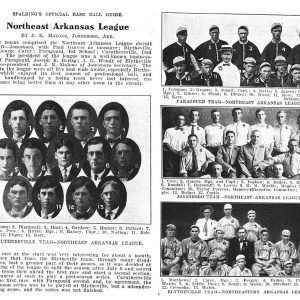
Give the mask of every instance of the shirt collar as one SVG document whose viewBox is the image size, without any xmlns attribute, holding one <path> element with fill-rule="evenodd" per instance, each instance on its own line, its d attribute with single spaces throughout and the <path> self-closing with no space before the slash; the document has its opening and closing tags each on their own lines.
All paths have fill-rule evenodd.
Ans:
<svg viewBox="0 0 300 300">
<path fill-rule="evenodd" d="M 66 168 L 61 166 L 59 166 L 60 171 L 63 173 L 65 169 L 67 170 L 67 174 L 69 174 L 72 166 L 72 164 Z"/>
<path fill-rule="evenodd" d="M 43 218 L 47 218 L 52 219 L 55 212 L 54 211 L 48 214 L 44 214 L 41 210 L 41 217 Z"/>
<path fill-rule="evenodd" d="M 16 211 L 13 207 L 11 210 L 10 215 L 16 218 L 23 218 L 25 214 L 27 208 L 27 204 L 22 210 L 18 211 Z"/>
</svg>

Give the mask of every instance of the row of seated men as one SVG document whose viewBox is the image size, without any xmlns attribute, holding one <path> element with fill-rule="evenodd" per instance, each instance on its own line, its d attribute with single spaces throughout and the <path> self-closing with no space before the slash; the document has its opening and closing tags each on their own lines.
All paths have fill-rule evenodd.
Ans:
<svg viewBox="0 0 300 300">
<path fill-rule="evenodd" d="M 242 108 L 234 108 L 232 111 L 233 123 L 224 127 L 220 122 L 220 112 L 216 110 L 211 111 L 212 124 L 205 127 L 204 129 L 198 125 L 199 113 L 197 110 L 191 110 L 189 117 L 191 122 L 185 126 L 185 116 L 181 114 L 176 115 L 176 127 L 168 128 L 165 132 L 163 142 L 163 149 L 164 177 L 175 177 L 179 176 L 188 177 L 200 177 L 204 176 L 208 177 L 245 178 L 262 178 L 269 177 L 298 179 L 300 174 L 300 154 L 298 153 L 299 137 L 300 130 L 295 130 L 286 123 L 286 111 L 277 111 L 277 125 L 273 127 L 265 123 L 266 115 L 264 109 L 258 109 L 256 112 L 257 123 L 251 126 L 249 124 L 242 122 Z M 298 116 L 297 124 L 300 124 Z"/>
<path fill-rule="evenodd" d="M 247 26 L 242 26 L 238 27 L 239 39 L 232 47 L 228 43 L 219 39 L 219 26 L 213 25 L 209 28 L 210 40 L 199 45 L 194 51 L 187 43 L 187 29 L 184 27 L 179 27 L 176 32 L 177 40 L 176 42 L 166 47 L 163 51 L 163 66 L 166 76 L 166 85 L 189 85 L 222 86 L 236 86 L 285 87 L 300 87 L 300 57 L 299 53 L 300 44 L 292 49 L 286 44 L 281 41 L 282 25 L 277 22 L 271 25 L 272 40 L 264 49 L 261 56 L 258 47 L 248 40 L 249 31 Z M 259 75 L 256 67 L 259 66 Z"/>
<path fill-rule="evenodd" d="M 30 138 L 23 141 L 19 150 L 17 144 L 8 138 L 0 139 L 0 180 L 8 180 L 16 176 L 19 172 L 30 181 L 35 181 L 47 174 L 53 175 L 61 182 L 70 182 L 78 176 L 82 168 L 86 175 L 97 185 L 105 177 L 111 172 L 122 181 L 128 181 L 135 177 L 139 170 L 141 158 L 139 149 L 135 142 L 128 138 L 120 139 L 111 150 L 110 142 L 101 137 L 94 137 L 88 140 L 83 150 L 79 141 L 69 134 L 59 134 L 47 148 L 41 140 L 36 138 Z"/>
<path fill-rule="evenodd" d="M 281 240 L 275 243 L 271 242 L 269 238 L 269 232 L 267 228 L 262 228 L 259 224 L 255 222 L 256 213 L 252 209 L 248 213 L 248 223 L 241 227 L 238 220 L 232 216 L 232 207 L 229 203 L 224 205 L 224 217 L 217 221 L 211 219 L 212 208 L 209 206 L 203 208 L 203 213 L 204 217 L 197 220 L 196 224 L 190 227 L 190 236 L 180 241 L 176 239 L 176 227 L 173 223 L 166 226 L 166 237 L 161 240 L 161 274 L 172 276 L 285 276 L 300 276 L 300 248 L 296 249 L 295 245 L 290 239 L 291 234 L 290 230 L 284 229 L 281 234 Z"/>
</svg>

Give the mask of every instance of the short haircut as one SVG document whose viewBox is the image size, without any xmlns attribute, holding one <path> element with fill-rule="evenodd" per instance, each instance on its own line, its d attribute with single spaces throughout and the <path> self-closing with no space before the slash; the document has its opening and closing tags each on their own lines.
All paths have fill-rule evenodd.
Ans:
<svg viewBox="0 0 300 300">
<path fill-rule="evenodd" d="M 291 138 L 288 143 L 288 145 L 292 142 L 297 142 L 297 145 L 299 145 L 299 141 L 296 139 L 295 138 Z"/>
<path fill-rule="evenodd" d="M 17 151 L 18 147 L 17 146 L 14 142 L 10 140 L 5 138 L 6 139 L 1 139 L 0 142 L 0 148 L 3 149 L 7 149 L 12 151 L 14 155 L 14 158 L 16 161 L 17 157 Z"/>
<path fill-rule="evenodd" d="M 193 112 L 197 112 L 199 115 L 199 111 L 196 109 L 192 109 L 189 114 L 189 117 L 192 113 Z"/>
<path fill-rule="evenodd" d="M 234 131 L 230 130 L 228 130 L 225 135 L 226 136 L 231 133 L 232 134 L 235 136 L 236 135 Z"/>
<path fill-rule="evenodd" d="M 58 116 L 60 117 L 60 113 L 58 104 L 53 101 L 48 101 L 42 104 L 43 106 L 42 105 L 41 116 L 42 114 L 45 110 L 51 110 L 55 111 Z"/>
<path fill-rule="evenodd" d="M 198 139 L 197 135 L 192 133 L 192 135 L 191 133 L 188 137 L 188 141 L 191 137 L 196 137 L 197 141 Z"/>
<path fill-rule="evenodd" d="M 135 153 L 136 151 L 134 150 L 136 150 L 134 146 L 129 139 L 124 139 L 122 140 L 118 142 L 117 142 L 115 147 L 117 147 L 117 145 L 122 144 L 123 144 L 131 148 L 133 154 L 137 154 Z"/>
<path fill-rule="evenodd" d="M 35 138 L 31 138 L 26 141 L 25 142 L 21 147 L 22 156 L 24 155 L 24 151 L 26 148 L 33 149 L 39 149 L 43 157 L 45 157 L 46 153 L 46 148 L 44 144 L 39 140 Z"/>
<path fill-rule="evenodd" d="M 103 107 L 103 112 L 102 110 L 103 116 L 104 118 L 105 113 L 109 112 L 107 111 L 115 110 L 120 112 L 121 114 L 121 118 L 122 116 L 122 107 L 119 103 L 113 102 L 111 103 L 109 103 Z"/>
<path fill-rule="evenodd" d="M 71 183 L 70 188 L 71 188 L 70 191 L 72 194 L 79 188 L 82 187 L 86 187 L 89 192 L 93 195 L 95 191 L 95 186 L 93 182 L 89 179 L 85 177 L 79 177 Z"/>
<path fill-rule="evenodd" d="M 280 113 L 284 113 L 286 116 L 286 112 L 283 110 L 279 110 L 281 111 L 278 111 L 276 115 L 278 115 Z"/>
<path fill-rule="evenodd" d="M 71 139 L 67 137 L 63 137 L 61 138 L 56 141 L 54 145 L 55 151 L 55 152 L 62 147 L 65 146 L 70 149 L 73 155 L 74 155 L 75 151 L 75 146 L 72 139 Z"/>
<path fill-rule="evenodd" d="M 236 232 L 238 233 L 240 230 L 244 230 L 246 234 L 247 232 L 247 231 L 244 227 L 240 226 L 241 227 L 238 227 Z"/>
<path fill-rule="evenodd" d="M 58 186 L 58 182 L 57 181 L 54 177 L 50 176 L 45 176 L 47 177 L 44 177 L 39 188 L 39 192 L 42 189 L 55 188 L 55 191 Z"/>
<path fill-rule="evenodd" d="M 234 113 L 238 110 L 242 112 L 242 108 L 234 108 L 232 111 L 232 117 Z"/>
<path fill-rule="evenodd" d="M 28 192 L 29 186 L 26 180 L 22 178 L 18 177 L 14 178 L 8 182 L 8 186 L 9 190 L 16 185 L 19 185 L 26 188 L 27 194 Z"/>
<path fill-rule="evenodd" d="M 222 168 L 223 170 L 223 168 L 222 164 L 218 162 L 214 162 L 212 165 L 212 168 L 217 165 L 220 165 Z"/>
<path fill-rule="evenodd" d="M 24 102 L 19 102 L 17 99 L 17 101 L 10 104 L 8 108 L 8 119 L 12 118 L 11 117 L 11 114 L 13 111 L 22 110 L 25 114 L 26 119 L 28 119 L 29 114 L 28 107 Z"/>
<path fill-rule="evenodd" d="M 89 140 L 88 141 L 85 146 L 85 150 L 87 154 L 88 150 L 88 146 L 100 144 L 104 145 L 103 146 L 104 152 L 108 154 L 109 154 L 111 149 L 109 143 L 104 138 L 100 137 L 95 137 Z"/>
<path fill-rule="evenodd" d="M 242 29 L 246 30 L 248 34 L 249 32 L 249 30 L 247 26 L 243 25 L 239 27 L 238 30 L 238 31 Z"/>
<path fill-rule="evenodd" d="M 265 113 L 265 110 L 263 109 L 257 109 L 255 113 L 256 118 L 258 114 L 258 113 L 262 111 Z"/>
<path fill-rule="evenodd" d="M 80 101 L 78 102 L 77 102 L 71 107 L 70 116 L 72 116 L 73 112 L 74 109 L 83 110 L 89 111 L 88 112 L 91 117 L 92 114 L 90 105 L 85 102 L 81 101 Z"/>
<path fill-rule="evenodd" d="M 179 114 L 176 114 L 174 119 L 175 119 L 176 122 L 179 116 L 183 116 L 185 119 L 185 115 L 181 113 L 177 113 Z"/>
<path fill-rule="evenodd" d="M 211 115 L 216 112 L 220 112 L 218 111 L 220 110 L 214 109 L 211 111 Z"/>
</svg>

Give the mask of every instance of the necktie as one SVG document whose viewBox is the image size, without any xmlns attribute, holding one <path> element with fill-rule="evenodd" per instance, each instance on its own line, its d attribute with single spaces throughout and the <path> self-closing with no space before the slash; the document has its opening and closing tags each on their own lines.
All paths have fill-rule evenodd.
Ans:
<svg viewBox="0 0 300 300">
<path fill-rule="evenodd" d="M 108 137 L 107 140 L 108 142 L 112 144 L 116 143 L 121 140 L 121 138 L 113 139 Z"/>
<path fill-rule="evenodd" d="M 67 174 L 67 170 L 68 169 L 64 168 L 63 173 L 63 182 L 66 182 L 68 178 Z"/>
<path fill-rule="evenodd" d="M 230 148 L 228 148 L 228 150 L 229 162 L 231 162 L 232 153 L 232 149 Z"/>
<path fill-rule="evenodd" d="M 193 150 L 192 157 L 192 172 L 194 172 L 198 171 L 198 165 L 196 153 L 194 148 Z"/>
<path fill-rule="evenodd" d="M 206 237 L 208 234 L 208 228 L 207 224 L 208 226 L 207 222 L 208 224 L 208 219 L 205 220 L 204 229 L 203 229 Z"/>
<path fill-rule="evenodd" d="M 191 133 L 194 134 L 195 132 L 195 125 L 192 125 L 192 128 Z"/>
<path fill-rule="evenodd" d="M 96 173 L 94 176 L 94 180 L 97 181 L 98 177 L 98 175 Z"/>
<path fill-rule="evenodd" d="M 111 217 L 112 213 L 110 210 L 106 215 L 105 219 L 111 220 Z"/>
<path fill-rule="evenodd" d="M 89 214 L 87 212 L 83 213 L 78 213 L 77 211 L 76 215 L 76 219 L 88 219 L 89 218 Z"/>
<path fill-rule="evenodd" d="M 293 167 L 294 169 L 293 165 L 294 165 L 293 159 L 293 155 L 291 153 L 290 162 L 290 176 L 294 176 Z"/>
</svg>

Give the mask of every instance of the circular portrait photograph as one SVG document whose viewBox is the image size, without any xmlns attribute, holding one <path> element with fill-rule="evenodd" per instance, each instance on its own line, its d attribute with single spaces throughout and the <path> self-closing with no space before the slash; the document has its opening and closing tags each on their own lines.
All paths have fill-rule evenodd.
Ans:
<svg viewBox="0 0 300 300">
<path fill-rule="evenodd" d="M 113 146 L 111 159 L 110 163 L 112 174 L 121 180 L 121 181 L 125 182 L 130 180 L 134 178 L 137 174 L 140 168 L 141 162 L 141 153 L 139 148 L 137 144 L 132 140 L 128 138 L 125 138 L 118 142 Z"/>
<path fill-rule="evenodd" d="M 56 178 L 61 182 L 69 182 L 76 178 L 79 173 L 80 172 L 83 158 L 83 150 L 80 142 L 72 135 L 63 133 L 55 137 L 49 145 L 47 150 L 46 159 L 48 169 L 50 174 Z"/>
<path fill-rule="evenodd" d="M 42 103 L 38 108 L 35 115 L 35 130 L 37 135 L 44 143 L 48 143 L 52 141 L 59 133 L 63 133 L 65 128 L 66 123 L 66 119 L 64 111 L 60 105 L 54 101 L 48 100 Z"/>
<path fill-rule="evenodd" d="M 33 206 L 36 212 L 41 218 L 46 219 L 52 219 L 56 217 L 60 212 L 62 208 L 63 204 L 63 199 L 64 197 L 63 190 L 59 182 L 55 177 L 47 175 L 37 180 L 37 181 L 33 188 L 32 194 L 32 198 Z"/>
<path fill-rule="evenodd" d="M 72 217 L 78 220 L 86 220 L 90 218 L 94 213 L 96 209 L 97 205 L 96 196 L 96 187 L 94 183 L 87 177 L 81 176 L 72 181 L 68 188 L 66 198 L 68 211 L 69 211 Z"/>
<path fill-rule="evenodd" d="M 89 104 L 83 101 L 79 101 L 72 105 L 67 115 L 67 129 L 68 133 L 75 136 L 80 142 L 83 148 L 88 140 L 94 137 L 96 133 L 97 129 L 97 116 L 96 112 L 93 107 Z"/>
<path fill-rule="evenodd" d="M 34 118 L 33 113 L 29 105 L 25 102 L 21 100 L 15 100 L 8 105 L 4 111 L 3 118 L 3 125 L 4 131 L 7 137 L 11 139 L 18 144 L 21 144 L 23 140 L 26 140 L 30 136 L 34 126 Z"/>
<path fill-rule="evenodd" d="M 7 182 L 4 190 L 3 197 L 3 204 L 5 209 L 9 216 L 17 219 L 21 219 L 26 217 L 31 211 L 33 206 L 31 199 L 32 199 L 32 188 L 30 182 L 26 179 L 20 176 L 15 176 Z"/>
<path fill-rule="evenodd" d="M 123 183 L 117 178 L 113 176 L 108 176 L 102 180 L 97 188 L 97 194 L 99 198 L 100 197 L 97 209 L 98 212 L 101 217 L 109 221 L 117 219 L 121 214 L 126 206 L 127 198 L 127 194 L 126 189 Z"/>
<path fill-rule="evenodd" d="M 27 140 L 23 141 L 20 151 L 20 160 L 19 165 L 20 173 L 30 181 L 35 181 L 44 175 L 47 169 L 46 164 L 46 152 L 47 148 L 42 141 L 36 138 L 30 138 Z"/>
<path fill-rule="evenodd" d="M 116 102 L 110 102 L 102 108 L 98 117 L 98 126 L 100 135 L 110 142 L 111 147 L 118 141 L 127 136 L 129 126 L 129 122 L 128 115 L 124 107 L 120 104 Z"/>
<path fill-rule="evenodd" d="M 8 180 L 10 179 L 19 173 L 19 169 L 20 153 L 19 149 L 16 143 L 9 139 L 7 138 L 3 138 L 5 139 L 0 139 L 0 180 Z"/>
<path fill-rule="evenodd" d="M 86 175 L 94 182 L 97 187 L 101 180 L 107 176 L 110 170 L 111 148 L 109 142 L 102 137 L 94 137 L 87 142 L 84 148 L 84 158 L 82 167 Z"/>
</svg>

